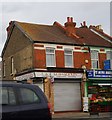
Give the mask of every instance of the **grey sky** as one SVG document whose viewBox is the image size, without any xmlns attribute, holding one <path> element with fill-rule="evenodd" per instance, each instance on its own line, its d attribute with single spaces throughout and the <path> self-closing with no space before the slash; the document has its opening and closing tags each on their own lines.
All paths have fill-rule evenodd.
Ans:
<svg viewBox="0 0 112 120">
<path fill-rule="evenodd" d="M 27 22 L 41 24 L 46 24 L 51 25 L 56 21 L 57 21 L 63 25 L 66 21 L 66 19 L 68 16 L 73 17 L 75 22 L 77 23 L 77 27 L 81 25 L 79 24 L 84 21 L 86 21 L 88 26 L 91 25 L 97 25 L 101 24 L 102 26 L 102 27 L 107 34 L 110 34 L 110 4 L 109 0 L 105 1 L 107 0 L 99 0 L 99 2 L 81 2 L 81 0 L 79 0 L 79 2 L 56 2 L 44 2 L 46 0 L 44 0 L 41 2 L 22 2 L 19 0 L 20 2 L 11 2 L 7 2 L 7 0 L 4 0 L 4 2 L 0 2 L 0 17 L 2 18 L 2 22 L 0 22 L 0 55 L 3 48 L 3 46 L 6 40 L 6 28 L 8 25 L 10 21 L 14 20 L 23 22 Z M 70 0 L 72 1 L 74 0 Z"/>
</svg>

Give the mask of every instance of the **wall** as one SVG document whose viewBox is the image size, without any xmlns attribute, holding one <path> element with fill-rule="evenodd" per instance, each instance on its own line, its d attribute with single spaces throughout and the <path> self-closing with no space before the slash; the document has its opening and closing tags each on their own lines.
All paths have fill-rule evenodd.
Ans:
<svg viewBox="0 0 112 120">
<path fill-rule="evenodd" d="M 13 79 L 14 75 L 11 74 L 11 58 L 13 55 L 14 63 L 14 67 L 15 71 L 13 72 L 17 73 L 16 72 L 18 73 L 26 69 L 28 69 L 32 67 L 32 45 L 28 38 L 24 35 L 25 34 L 21 32 L 19 28 L 15 26 L 9 39 L 8 44 L 7 42 L 6 47 L 3 57 L 3 61 L 5 61 L 6 67 L 6 76 L 2 78 L 5 79 Z"/>
<path fill-rule="evenodd" d="M 37 68 L 46 68 L 46 59 L 45 50 L 44 49 L 40 50 L 38 49 L 34 49 L 34 67 Z"/>
<path fill-rule="evenodd" d="M 38 43 L 35 45 L 34 44 L 34 59 L 35 57 L 34 62 L 34 67 L 39 68 L 46 68 L 46 50 L 45 52 L 46 47 L 52 47 L 56 50 L 55 51 L 56 67 L 59 68 L 65 68 L 64 57 L 64 50 L 65 48 L 69 48 L 73 50 L 73 66 L 74 64 L 73 68 L 82 68 L 83 65 L 86 66 L 87 69 L 91 69 L 91 54 L 89 50 L 86 48 L 88 47 L 86 47 L 82 49 L 82 47 L 78 46 L 70 46 L 52 44 L 41 44 L 39 45 Z M 103 49 L 99 47 L 100 48 L 94 48 L 91 50 L 98 50 L 99 54 L 99 68 L 102 69 L 104 68 L 104 60 L 106 60 L 106 53 L 105 48 Z M 39 47 L 35 47 L 35 46 L 37 46 Z M 59 47 L 60 45 L 60 49 Z"/>
</svg>

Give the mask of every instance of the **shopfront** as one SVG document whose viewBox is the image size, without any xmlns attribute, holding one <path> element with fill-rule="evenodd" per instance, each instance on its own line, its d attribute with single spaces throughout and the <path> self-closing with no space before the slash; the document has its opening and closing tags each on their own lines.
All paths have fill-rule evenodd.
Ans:
<svg viewBox="0 0 112 120">
<path fill-rule="evenodd" d="M 93 111 L 104 112 L 108 112 L 112 111 L 112 71 L 110 70 L 90 70 L 92 71 L 87 71 L 87 75 L 88 79 L 87 83 L 88 85 L 87 84 L 87 89 L 89 104 L 89 111 L 95 112 Z"/>
<path fill-rule="evenodd" d="M 16 81 L 17 79 L 18 81 L 23 79 L 26 80 L 30 79 L 34 82 L 32 83 L 37 85 L 43 90 L 47 97 L 49 101 L 52 105 L 53 112 L 74 111 L 82 111 L 82 96 L 81 85 L 83 74 L 84 73 L 77 73 L 59 72 L 33 72 L 29 73 L 16 77 Z"/>
</svg>

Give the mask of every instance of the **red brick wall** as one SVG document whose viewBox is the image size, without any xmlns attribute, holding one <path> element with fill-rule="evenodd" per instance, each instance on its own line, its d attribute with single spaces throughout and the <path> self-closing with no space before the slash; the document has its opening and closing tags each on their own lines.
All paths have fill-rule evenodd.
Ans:
<svg viewBox="0 0 112 120">
<path fill-rule="evenodd" d="M 89 61 L 87 62 L 89 63 L 85 63 L 87 69 L 91 69 L 91 57 L 90 53 L 83 53 L 84 55 L 84 59 Z"/>
<path fill-rule="evenodd" d="M 64 51 L 58 50 L 56 50 L 56 67 L 64 67 Z"/>
<path fill-rule="evenodd" d="M 74 67 L 77 68 L 81 68 L 83 64 L 84 65 L 85 65 L 87 69 L 90 69 L 91 68 L 91 64 L 90 53 L 74 52 Z M 85 63 L 85 60 L 88 60 L 88 63 Z"/>
<path fill-rule="evenodd" d="M 74 52 L 73 55 L 74 68 L 81 68 L 83 64 L 84 65 L 85 65 L 87 69 L 91 69 L 91 60 L 90 53 L 86 52 L 88 53 L 78 52 Z M 37 68 L 46 68 L 46 54 L 44 49 L 34 49 L 34 67 Z M 64 51 L 60 50 L 56 50 L 56 67 L 62 67 L 63 69 L 64 65 Z M 103 63 L 105 59 L 106 61 L 106 54 L 104 53 L 99 53 L 99 66 L 102 70 L 104 68 L 104 64 Z M 88 63 L 85 62 L 85 60 L 88 60 Z"/>
<path fill-rule="evenodd" d="M 38 49 L 34 49 L 34 67 L 37 68 L 45 68 L 46 66 L 46 57 L 45 50 L 43 48 L 42 50 Z"/>
<path fill-rule="evenodd" d="M 74 67 L 77 68 L 81 68 L 84 63 L 84 56 L 82 52 L 74 52 L 74 56 L 73 54 L 74 58 Z"/>
<path fill-rule="evenodd" d="M 104 67 L 104 60 L 106 60 L 106 53 L 99 53 L 99 65 L 100 69 L 103 69 Z"/>
</svg>

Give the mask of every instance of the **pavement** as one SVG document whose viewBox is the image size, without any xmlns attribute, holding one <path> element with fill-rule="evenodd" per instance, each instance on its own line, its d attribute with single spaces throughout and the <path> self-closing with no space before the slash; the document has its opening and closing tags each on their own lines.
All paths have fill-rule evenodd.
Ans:
<svg viewBox="0 0 112 120">
<path fill-rule="evenodd" d="M 55 119 L 57 118 L 61 118 L 65 119 L 63 118 L 68 119 L 66 118 L 71 119 L 75 119 L 73 118 L 78 119 L 83 118 L 86 119 L 94 118 L 98 119 L 96 118 L 100 119 L 104 119 L 105 117 L 105 120 L 109 119 L 112 120 L 112 112 L 107 112 L 97 113 L 93 113 L 91 114 L 87 112 L 65 112 L 63 113 L 55 113 L 51 116 Z"/>
</svg>

